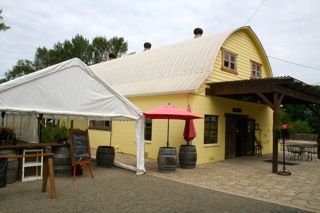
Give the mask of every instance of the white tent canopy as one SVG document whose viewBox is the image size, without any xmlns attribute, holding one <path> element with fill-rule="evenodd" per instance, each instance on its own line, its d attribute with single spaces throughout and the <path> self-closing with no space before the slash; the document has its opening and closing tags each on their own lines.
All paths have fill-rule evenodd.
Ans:
<svg viewBox="0 0 320 213">
<path fill-rule="evenodd" d="M 19 78 L 13 80 L 6 83 L 0 84 L 0 111 L 11 112 L 21 112 L 29 114 L 49 114 L 64 117 L 79 117 L 91 119 L 103 119 L 108 118 L 114 120 L 136 120 L 137 160 L 137 174 L 145 172 L 144 163 L 144 117 L 142 112 L 130 102 L 98 77 L 80 60 L 75 58 Z"/>
</svg>

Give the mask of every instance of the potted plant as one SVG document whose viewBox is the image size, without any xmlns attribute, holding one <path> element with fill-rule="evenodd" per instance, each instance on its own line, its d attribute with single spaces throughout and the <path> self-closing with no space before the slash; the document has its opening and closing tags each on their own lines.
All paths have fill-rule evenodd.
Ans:
<svg viewBox="0 0 320 213">
<path fill-rule="evenodd" d="M 14 131 L 14 129 L 12 128 L 11 128 L 4 127 L 0 128 L 0 143 L 3 144 L 15 144 L 16 142 L 16 137 Z"/>
</svg>

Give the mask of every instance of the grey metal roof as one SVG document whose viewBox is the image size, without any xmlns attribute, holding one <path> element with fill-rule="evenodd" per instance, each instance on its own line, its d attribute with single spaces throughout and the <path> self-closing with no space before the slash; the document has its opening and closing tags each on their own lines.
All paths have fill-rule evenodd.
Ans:
<svg viewBox="0 0 320 213">
<path fill-rule="evenodd" d="M 174 93 L 189 92 L 196 92 L 197 90 L 206 79 L 213 68 L 217 54 L 225 41 L 232 33 L 241 29 L 249 30 L 253 32 L 250 27 L 242 27 L 235 29 L 219 33 L 209 36 L 204 36 L 200 38 L 193 39 L 159 48 L 155 48 L 150 50 L 104 62 L 90 66 L 93 72 L 125 96 L 139 96 Z"/>
</svg>

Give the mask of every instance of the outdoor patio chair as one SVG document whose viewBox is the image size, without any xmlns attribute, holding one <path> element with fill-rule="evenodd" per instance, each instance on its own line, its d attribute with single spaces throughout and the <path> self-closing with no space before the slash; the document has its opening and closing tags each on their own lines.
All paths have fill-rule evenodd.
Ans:
<svg viewBox="0 0 320 213">
<path fill-rule="evenodd" d="M 317 146 L 313 146 L 310 151 L 311 153 L 310 152 L 311 156 L 311 161 L 313 158 L 317 159 L 318 157 L 318 147 Z"/>
<path fill-rule="evenodd" d="M 255 156 L 257 156 L 261 157 L 262 155 L 262 146 L 260 141 L 256 139 L 255 138 L 254 150 Z"/>
<path fill-rule="evenodd" d="M 305 148 L 304 146 L 303 153 L 303 158 L 306 160 L 313 160 L 312 153 L 313 146 L 306 146 Z"/>
<path fill-rule="evenodd" d="M 293 160 L 294 156 L 293 152 L 292 151 L 292 146 L 290 145 L 286 145 L 286 158 L 289 159 Z"/>
<path fill-rule="evenodd" d="M 292 155 L 292 159 L 295 160 L 302 160 L 303 150 L 302 151 L 301 147 L 297 146 L 291 146 L 290 150 L 291 149 L 290 153 L 291 151 Z"/>
</svg>

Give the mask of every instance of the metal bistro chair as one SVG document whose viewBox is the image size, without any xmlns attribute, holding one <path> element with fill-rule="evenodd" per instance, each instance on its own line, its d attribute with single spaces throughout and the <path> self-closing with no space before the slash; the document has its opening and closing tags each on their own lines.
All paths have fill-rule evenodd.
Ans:
<svg viewBox="0 0 320 213">
<path fill-rule="evenodd" d="M 303 150 L 300 146 L 292 145 L 291 146 L 290 151 L 292 154 L 292 159 L 295 160 L 302 160 L 303 154 Z"/>
<path fill-rule="evenodd" d="M 262 147 L 261 142 L 256 139 L 255 138 L 254 149 L 255 156 L 257 156 L 261 157 L 262 155 Z"/>
<path fill-rule="evenodd" d="M 312 147 L 308 147 L 307 152 L 308 152 L 308 156 L 310 160 L 317 159 L 318 151 L 318 147 L 316 146 L 310 146 Z"/>
<path fill-rule="evenodd" d="M 292 160 L 293 160 L 294 156 L 292 152 L 292 146 L 287 144 L 286 145 L 286 158 Z"/>
</svg>

